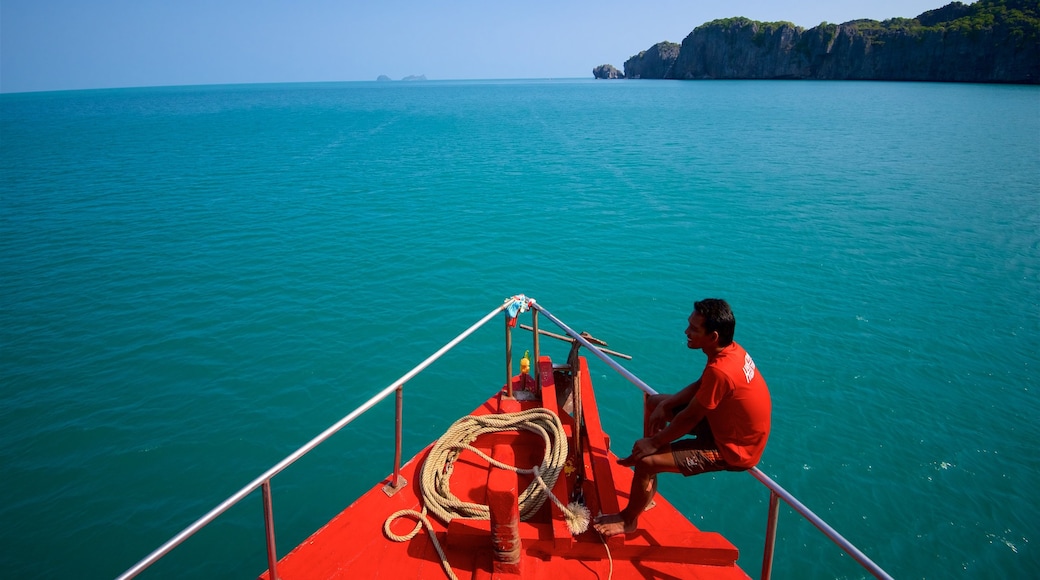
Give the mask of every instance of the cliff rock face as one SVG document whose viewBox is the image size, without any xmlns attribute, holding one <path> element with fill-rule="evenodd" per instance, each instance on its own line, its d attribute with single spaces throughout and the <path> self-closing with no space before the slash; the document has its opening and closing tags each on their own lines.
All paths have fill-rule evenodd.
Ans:
<svg viewBox="0 0 1040 580">
<path fill-rule="evenodd" d="M 985 32 L 960 28 L 909 30 L 878 30 L 868 26 L 864 29 L 862 21 L 835 26 L 833 31 L 822 31 L 820 26 L 804 33 L 809 52 L 810 66 L 808 78 L 831 79 L 872 79 L 922 81 L 1040 83 L 1040 47 L 1036 43 L 1036 30 L 1030 42 L 1017 42 L 1014 33 L 1005 26 L 997 25 Z"/>
<path fill-rule="evenodd" d="M 596 67 L 593 70 L 594 78 L 599 79 L 616 79 L 625 78 L 624 74 L 612 65 L 608 64 L 604 64 Z"/>
<path fill-rule="evenodd" d="M 647 78 L 654 79 L 671 78 L 672 68 L 680 53 L 680 44 L 665 41 L 654 45 L 653 47 L 630 58 L 624 63 L 625 77 L 630 78 Z"/>
<path fill-rule="evenodd" d="M 632 78 L 704 79 L 788 79 L 992 82 L 1040 84 L 1040 4 L 1035 0 L 982 0 L 971 5 L 955 2 L 912 19 L 900 18 L 883 21 L 859 20 L 837 25 L 824 23 L 807 31 L 787 22 L 762 23 L 742 18 L 717 20 L 698 27 L 686 37 L 673 58 L 673 43 L 661 43 L 625 61 L 625 76 Z"/>
<path fill-rule="evenodd" d="M 695 29 L 683 42 L 671 78 L 685 79 L 733 78 L 807 78 L 808 62 L 795 50 L 802 31 L 790 23 L 760 23 L 741 18 L 713 22 Z"/>
</svg>

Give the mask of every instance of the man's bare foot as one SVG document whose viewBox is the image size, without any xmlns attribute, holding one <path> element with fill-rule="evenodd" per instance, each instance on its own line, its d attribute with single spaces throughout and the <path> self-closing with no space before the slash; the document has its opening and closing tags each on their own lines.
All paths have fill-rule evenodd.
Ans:
<svg viewBox="0 0 1040 580">
<path fill-rule="evenodd" d="M 637 528 L 635 522 L 630 524 L 626 523 L 621 514 L 609 514 L 599 516 L 595 521 L 593 526 L 599 533 L 605 537 L 609 537 L 621 534 L 627 534 L 635 532 Z"/>
</svg>

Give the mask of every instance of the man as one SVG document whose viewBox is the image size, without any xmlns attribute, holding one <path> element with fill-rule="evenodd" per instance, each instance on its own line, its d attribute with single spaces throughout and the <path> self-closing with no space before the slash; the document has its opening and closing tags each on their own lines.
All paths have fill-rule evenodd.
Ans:
<svg viewBox="0 0 1040 580">
<path fill-rule="evenodd" d="M 729 304 L 720 299 L 706 299 L 695 303 L 685 334 L 688 348 L 702 350 L 709 358 L 700 378 L 676 394 L 648 396 L 646 410 L 649 414 L 646 425 L 647 436 L 636 441 L 629 456 L 619 460 L 619 464 L 636 467 L 627 506 L 620 514 L 601 515 L 593 526 L 605 537 L 636 531 L 639 517 L 651 501 L 656 488 L 654 484 L 657 472 L 675 472 L 688 476 L 719 470 L 743 471 L 757 464 L 765 447 L 770 428 L 771 401 L 767 386 L 748 353 L 733 340 L 735 320 Z M 696 438 L 683 438 L 690 433 Z"/>
</svg>

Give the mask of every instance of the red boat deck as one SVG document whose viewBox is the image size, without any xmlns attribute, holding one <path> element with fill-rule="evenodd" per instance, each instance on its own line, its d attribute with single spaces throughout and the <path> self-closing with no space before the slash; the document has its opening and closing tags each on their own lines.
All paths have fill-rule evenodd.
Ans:
<svg viewBox="0 0 1040 580">
<path fill-rule="evenodd" d="M 518 525 L 521 543 L 519 573 L 495 566 L 489 521 L 455 518 L 449 525 L 429 516 L 452 569 L 460 579 L 521 578 L 604 578 L 747 579 L 747 575 L 736 564 L 738 550 L 718 533 L 700 531 L 659 494 L 653 507 L 642 515 L 637 533 L 604 541 L 593 528 L 575 537 L 568 532 L 559 508 L 548 500 L 534 517 Z M 407 542 L 392 541 L 383 534 L 383 525 L 388 516 L 402 509 L 421 510 L 421 467 L 433 444 L 402 466 L 401 474 L 409 483 L 390 498 L 382 490 L 391 477 L 378 484 L 278 562 L 278 577 L 285 580 L 346 578 L 439 579 L 447 577 L 426 529 Z M 586 436 L 583 440 L 583 459 L 585 466 L 584 498 L 592 514 L 615 512 L 626 503 L 633 472 L 618 465 L 600 423 L 585 360 L 581 358 L 582 402 Z M 532 477 L 493 468 L 469 451 L 461 452 L 451 477 L 452 492 L 464 501 L 487 504 L 487 489 L 516 485 L 518 491 L 526 488 Z M 526 431 L 510 431 L 481 436 L 472 445 L 505 463 L 525 468 L 541 463 L 544 447 L 542 439 Z M 569 436 L 573 431 L 573 418 L 559 411 L 551 361 L 543 356 L 538 365 L 542 377 L 544 406 L 558 413 Z M 472 414 L 514 412 L 543 405 L 541 401 L 516 401 L 499 392 Z M 575 475 L 561 476 L 552 491 L 567 505 Z M 415 521 L 407 517 L 397 520 L 391 529 L 402 535 L 412 529 Z"/>
</svg>

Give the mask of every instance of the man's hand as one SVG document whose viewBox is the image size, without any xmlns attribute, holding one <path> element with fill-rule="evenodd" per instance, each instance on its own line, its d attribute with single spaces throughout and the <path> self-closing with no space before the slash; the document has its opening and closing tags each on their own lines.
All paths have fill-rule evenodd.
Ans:
<svg viewBox="0 0 1040 580">
<path fill-rule="evenodd" d="M 637 440 L 633 445 L 632 452 L 628 457 L 618 460 L 618 464 L 624 466 L 632 466 L 646 456 L 652 455 L 658 451 L 659 447 L 652 442 L 652 438 L 648 437 Z"/>
</svg>

